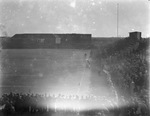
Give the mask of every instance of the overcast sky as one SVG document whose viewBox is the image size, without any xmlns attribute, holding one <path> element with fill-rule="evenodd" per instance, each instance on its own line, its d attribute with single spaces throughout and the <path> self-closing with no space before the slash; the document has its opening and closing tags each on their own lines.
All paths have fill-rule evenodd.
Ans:
<svg viewBox="0 0 150 116">
<path fill-rule="evenodd" d="M 143 37 L 150 36 L 149 31 L 150 24 L 149 23 L 149 19 L 150 1 L 146 0 L 0 0 L 0 34 L 6 34 L 5 31 L 7 32 L 7 35 L 11 36 L 17 33 L 90 33 L 94 36 L 104 37 L 113 37 L 117 35 L 117 3 L 119 3 L 119 36 L 128 36 L 128 32 L 133 31 L 141 31 Z"/>
</svg>

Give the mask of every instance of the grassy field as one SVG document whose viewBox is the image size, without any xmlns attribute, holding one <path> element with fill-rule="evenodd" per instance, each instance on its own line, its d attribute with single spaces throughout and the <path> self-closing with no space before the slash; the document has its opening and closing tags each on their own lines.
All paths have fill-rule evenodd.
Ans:
<svg viewBox="0 0 150 116">
<path fill-rule="evenodd" d="M 73 89 L 77 86 L 80 80 L 83 70 L 85 70 L 86 62 L 85 54 L 86 54 L 88 58 L 90 54 L 90 50 L 65 49 L 3 49 L 0 54 L 1 54 L 1 58 L 0 62 L 1 66 L 1 88 L 4 93 L 7 92 L 13 91 L 18 92 L 46 92 L 54 90 L 55 88 L 57 89 L 62 87 L 62 85 L 66 84 L 66 87 L 70 85 L 72 85 Z"/>
</svg>

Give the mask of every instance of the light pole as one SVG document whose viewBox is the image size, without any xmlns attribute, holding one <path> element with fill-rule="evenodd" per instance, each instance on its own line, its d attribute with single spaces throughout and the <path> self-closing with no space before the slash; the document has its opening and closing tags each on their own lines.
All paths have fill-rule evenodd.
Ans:
<svg viewBox="0 0 150 116">
<path fill-rule="evenodd" d="M 119 28 L 119 3 L 117 3 L 117 36 L 118 38 Z"/>
</svg>

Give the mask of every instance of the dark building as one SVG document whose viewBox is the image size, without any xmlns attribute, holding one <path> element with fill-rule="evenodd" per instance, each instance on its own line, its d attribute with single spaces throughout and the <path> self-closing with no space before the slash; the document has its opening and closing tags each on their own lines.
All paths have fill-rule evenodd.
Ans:
<svg viewBox="0 0 150 116">
<path fill-rule="evenodd" d="M 129 34 L 129 38 L 137 39 L 140 40 L 141 38 L 141 32 L 136 31 L 134 32 L 130 32 Z"/>
<path fill-rule="evenodd" d="M 51 48 L 56 49 L 54 48 L 69 49 L 90 49 L 91 47 L 91 34 L 17 34 L 7 40 L 3 41 L 2 46 L 2 48 L 7 49 L 30 49 L 47 48 Z"/>
</svg>

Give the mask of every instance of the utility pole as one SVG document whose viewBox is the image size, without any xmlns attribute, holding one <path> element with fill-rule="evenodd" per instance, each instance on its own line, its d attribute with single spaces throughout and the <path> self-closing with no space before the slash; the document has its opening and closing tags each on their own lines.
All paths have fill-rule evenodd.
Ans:
<svg viewBox="0 0 150 116">
<path fill-rule="evenodd" d="M 117 36 L 118 38 L 119 28 L 118 30 L 119 26 L 119 3 L 117 3 Z"/>
</svg>

